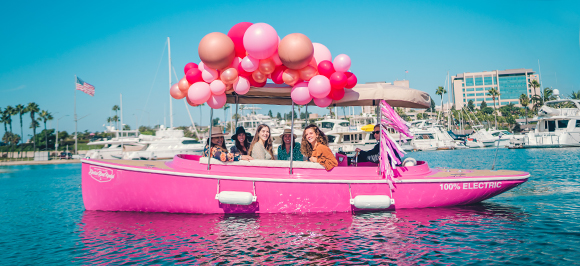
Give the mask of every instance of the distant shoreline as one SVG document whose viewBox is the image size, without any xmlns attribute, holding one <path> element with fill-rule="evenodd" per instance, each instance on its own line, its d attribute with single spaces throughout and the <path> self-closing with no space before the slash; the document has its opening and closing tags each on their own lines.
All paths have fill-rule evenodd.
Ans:
<svg viewBox="0 0 580 266">
<path fill-rule="evenodd" d="M 50 160 L 48 161 L 20 161 L 4 162 L 0 162 L 0 166 L 25 165 L 37 165 L 56 164 L 67 164 L 80 163 L 80 160 Z"/>
</svg>

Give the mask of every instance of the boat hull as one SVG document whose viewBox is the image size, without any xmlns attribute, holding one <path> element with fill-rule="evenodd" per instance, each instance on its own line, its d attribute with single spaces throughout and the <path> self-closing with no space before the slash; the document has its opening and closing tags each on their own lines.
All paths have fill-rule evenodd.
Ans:
<svg viewBox="0 0 580 266">
<path fill-rule="evenodd" d="M 322 169 L 295 169 L 294 175 L 289 174 L 287 168 L 270 168 L 248 169 L 257 167 L 216 165 L 209 171 L 203 168 L 208 166 L 193 163 L 186 165 L 191 167 L 170 167 L 172 163 L 165 165 L 161 162 L 123 161 L 111 162 L 92 160 L 83 160 L 82 173 L 82 188 L 84 205 L 87 210 L 116 211 L 166 212 L 177 213 L 295 213 L 318 212 L 347 212 L 360 210 L 350 204 L 352 198 L 363 195 L 387 195 L 395 201 L 388 209 L 409 208 L 438 207 L 470 204 L 482 201 L 511 189 L 526 181 L 529 173 L 511 171 L 500 176 L 494 176 L 478 173 L 474 176 L 464 177 L 469 172 L 445 171 L 429 169 L 426 164 L 413 167 L 397 168 L 401 171 L 395 181 L 392 195 L 386 180 L 380 178 L 376 172 L 377 167 L 338 167 L 329 172 Z M 216 194 L 222 191 L 231 191 L 252 193 L 256 197 L 256 201 L 248 205 L 225 204 L 216 199 Z M 333 179 L 320 179 L 320 175 L 330 175 Z M 360 173 L 371 175 L 373 178 L 361 178 Z M 251 177 L 242 176 L 249 173 L 254 173 Z M 231 171 L 223 171 L 229 167 Z"/>
</svg>

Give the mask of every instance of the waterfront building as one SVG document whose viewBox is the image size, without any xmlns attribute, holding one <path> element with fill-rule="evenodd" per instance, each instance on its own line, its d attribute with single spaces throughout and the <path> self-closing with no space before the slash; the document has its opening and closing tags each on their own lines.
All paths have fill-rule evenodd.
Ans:
<svg viewBox="0 0 580 266">
<path fill-rule="evenodd" d="M 492 88 L 497 89 L 500 94 L 499 99 L 496 99 L 496 108 L 507 105 L 511 103 L 520 107 L 519 100 L 521 94 L 526 94 L 530 99 L 533 95 L 540 94 L 540 87 L 535 89 L 529 86 L 529 82 L 533 80 L 539 81 L 539 76 L 531 69 L 520 69 L 515 69 L 487 71 L 473 73 L 465 72 L 451 77 L 452 95 L 452 100 L 457 109 L 467 106 L 470 99 L 478 109 L 484 100 L 489 107 L 493 107 L 493 102 L 492 98 L 487 92 Z"/>
</svg>

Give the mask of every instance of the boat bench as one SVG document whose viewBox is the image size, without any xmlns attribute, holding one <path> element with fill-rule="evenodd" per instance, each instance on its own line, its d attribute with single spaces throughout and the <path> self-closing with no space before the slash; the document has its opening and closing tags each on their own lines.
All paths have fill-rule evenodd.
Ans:
<svg viewBox="0 0 580 266">
<path fill-rule="evenodd" d="M 290 168 L 290 161 L 274 160 L 260 160 L 256 159 L 248 161 L 245 160 L 232 162 L 223 162 L 212 157 L 210 163 L 213 165 L 225 165 L 248 166 L 269 167 L 286 168 Z M 298 168 L 321 169 L 326 169 L 318 163 L 309 162 L 305 161 L 294 161 L 292 165 L 293 168 Z M 208 157 L 202 157 L 198 160 L 200 164 L 208 164 Z"/>
</svg>

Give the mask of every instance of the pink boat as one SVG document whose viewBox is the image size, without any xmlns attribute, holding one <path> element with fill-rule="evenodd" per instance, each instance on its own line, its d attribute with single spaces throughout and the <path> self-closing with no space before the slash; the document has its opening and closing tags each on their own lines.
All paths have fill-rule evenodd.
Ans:
<svg viewBox="0 0 580 266">
<path fill-rule="evenodd" d="M 227 163 L 194 155 L 178 155 L 170 162 L 156 161 L 103 160 L 82 159 L 82 192 L 86 210 L 191 213 L 295 213 L 318 212 L 349 212 L 363 210 L 392 210 L 406 208 L 438 207 L 471 204 L 485 200 L 509 190 L 525 182 L 530 175 L 526 172 L 502 170 L 495 171 L 487 170 L 431 169 L 426 162 L 420 161 L 412 166 L 402 166 L 392 169 L 392 178 L 386 178 L 377 165 L 347 166 L 343 156 L 339 158 L 339 166 L 327 171 L 317 163 L 303 162 L 254 160 Z M 381 99 L 393 106 L 419 108 L 428 108 L 431 100 L 426 93 L 411 89 L 383 83 L 361 84 L 347 91 L 343 99 L 332 103 L 336 106 L 354 106 L 377 105 Z M 275 86 L 253 88 L 245 95 L 228 94 L 228 102 L 250 104 L 291 104 L 290 88 Z M 383 149 L 380 156 L 387 156 Z"/>
</svg>

